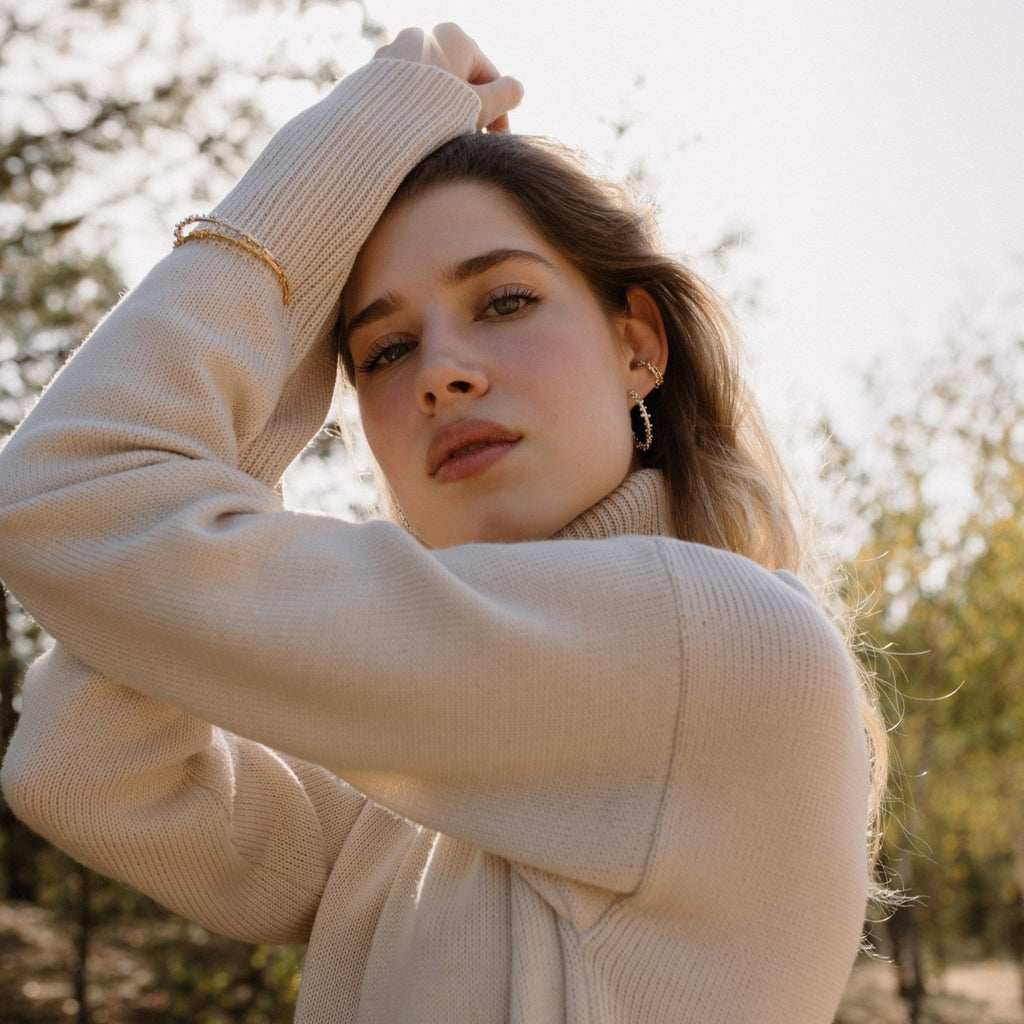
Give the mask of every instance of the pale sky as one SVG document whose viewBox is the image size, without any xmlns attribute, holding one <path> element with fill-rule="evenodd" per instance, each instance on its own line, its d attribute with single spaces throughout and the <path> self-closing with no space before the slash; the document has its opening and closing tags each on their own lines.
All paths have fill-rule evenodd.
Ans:
<svg viewBox="0 0 1024 1024">
<path fill-rule="evenodd" d="M 618 170 L 643 157 L 670 247 L 690 255 L 702 253 L 729 231 L 743 232 L 725 273 L 701 263 L 721 292 L 756 296 L 756 307 L 739 309 L 755 390 L 778 433 L 808 424 L 826 410 L 853 442 L 869 435 L 873 412 L 858 396 L 860 375 L 877 362 L 896 388 L 914 388 L 921 359 L 943 341 L 956 313 L 1024 283 L 1024 0 L 718 0 L 697 4 L 684 0 L 444 0 L 365 0 L 368 15 L 394 35 L 402 26 L 458 21 L 500 68 L 524 81 L 527 99 L 513 117 L 513 130 L 555 136 L 602 159 L 610 153 L 611 122 L 628 115 L 633 125 L 614 154 Z M 199 0 L 195 7 L 224 55 L 253 53 L 284 36 L 295 54 L 327 53 L 349 70 L 370 57 L 372 48 L 358 36 L 359 10 L 352 4 L 311 3 L 298 24 L 294 13 L 262 11 L 232 18 L 230 28 L 216 20 L 229 0 Z M 166 250 L 168 230 L 163 224 L 157 233 L 131 232 L 140 252 L 129 260 L 129 283 Z M 280 121 L 315 98 L 315 91 L 292 87 L 281 94 Z M 101 40 L 107 53 L 117 40 L 109 27 Z"/>
<path fill-rule="evenodd" d="M 404 25 L 456 20 L 474 37 L 502 71 L 517 75 L 526 87 L 526 101 L 513 117 L 514 130 L 552 135 L 602 156 L 609 148 L 610 131 L 602 122 L 632 111 L 636 123 L 623 147 L 648 158 L 670 245 L 691 253 L 706 248 L 727 229 L 743 228 L 745 241 L 719 286 L 725 293 L 757 286 L 759 309 L 741 316 L 756 389 L 771 419 L 783 425 L 826 407 L 843 427 L 858 434 L 867 429 L 866 411 L 852 400 L 859 371 L 879 357 L 897 381 L 911 387 L 920 354 L 940 343 L 955 307 L 1008 284 L 1012 255 L 1024 253 L 1024 4 L 1019 0 L 807 0 L 680 2 L 661 0 L 518 0 L 514 3 L 450 0 L 440 6 L 407 0 L 367 0 L 368 13 L 394 33 Z"/>
</svg>

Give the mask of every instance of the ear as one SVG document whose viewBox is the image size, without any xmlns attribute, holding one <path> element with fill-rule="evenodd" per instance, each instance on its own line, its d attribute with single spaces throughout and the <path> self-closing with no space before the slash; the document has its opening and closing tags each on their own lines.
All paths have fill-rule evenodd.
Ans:
<svg viewBox="0 0 1024 1024">
<path fill-rule="evenodd" d="M 627 374 L 627 390 L 634 390 L 644 398 L 655 387 L 655 377 L 643 363 L 650 362 L 665 374 L 668 361 L 668 341 L 660 309 L 651 294 L 643 286 L 633 285 L 627 291 L 628 311 L 623 318 L 621 327 L 624 347 L 629 363 Z"/>
</svg>

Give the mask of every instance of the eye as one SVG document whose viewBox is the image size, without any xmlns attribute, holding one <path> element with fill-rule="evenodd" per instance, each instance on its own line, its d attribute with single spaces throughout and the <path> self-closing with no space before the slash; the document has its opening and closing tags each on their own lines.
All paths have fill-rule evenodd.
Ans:
<svg viewBox="0 0 1024 1024">
<path fill-rule="evenodd" d="M 539 301 L 539 295 L 527 288 L 520 286 L 506 286 L 489 295 L 480 315 L 482 319 L 497 319 L 508 318 L 525 311 L 527 307 Z"/>
<path fill-rule="evenodd" d="M 413 340 L 391 337 L 385 337 L 371 346 L 364 360 L 357 368 L 359 373 L 366 374 L 372 373 L 377 368 L 395 363 L 413 349 L 416 344 Z"/>
</svg>

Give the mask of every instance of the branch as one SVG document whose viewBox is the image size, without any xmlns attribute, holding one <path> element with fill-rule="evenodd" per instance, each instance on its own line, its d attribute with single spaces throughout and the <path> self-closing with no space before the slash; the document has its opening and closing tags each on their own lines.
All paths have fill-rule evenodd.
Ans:
<svg viewBox="0 0 1024 1024">
<path fill-rule="evenodd" d="M 215 76 L 215 72 L 208 72 L 187 81 L 175 76 L 153 89 L 152 94 L 142 99 L 120 100 L 109 99 L 101 103 L 94 116 L 77 128 L 57 128 L 51 132 L 39 133 L 22 132 L 13 136 L 0 149 L 0 164 L 11 157 L 21 157 L 26 149 L 35 146 L 55 146 L 88 139 L 108 123 L 117 120 L 126 125 L 138 121 L 155 126 L 168 127 L 168 118 L 161 119 L 145 112 L 171 100 L 182 99 L 186 107 L 191 105 Z"/>
<path fill-rule="evenodd" d="M 23 132 L 14 136 L 0 150 L 0 163 L 12 157 L 21 157 L 25 150 L 33 146 L 52 145 L 69 142 L 85 137 L 116 117 L 126 118 L 129 114 L 142 108 L 148 101 L 133 100 L 124 102 L 108 101 L 102 105 L 93 118 L 77 129 L 58 129 L 49 133 L 31 133 Z"/>
</svg>

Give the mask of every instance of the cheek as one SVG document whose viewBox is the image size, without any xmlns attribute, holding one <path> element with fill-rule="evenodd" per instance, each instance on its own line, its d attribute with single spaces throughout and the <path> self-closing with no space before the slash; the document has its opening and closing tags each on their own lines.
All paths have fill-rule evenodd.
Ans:
<svg viewBox="0 0 1024 1024">
<path fill-rule="evenodd" d="M 559 315 L 544 323 L 537 329 L 526 332 L 521 340 L 522 349 L 533 373 L 557 382 L 566 389 L 579 385 L 593 389 L 596 385 L 602 392 L 622 390 L 625 396 L 625 367 L 628 361 L 620 335 L 600 311 L 575 307 L 559 310 Z"/>
<path fill-rule="evenodd" d="M 607 326 L 603 324 L 603 333 L 595 337 L 580 373 L 581 388 L 577 389 L 584 407 L 581 411 L 582 417 L 592 431 L 595 440 L 609 448 L 609 452 L 630 449 L 632 444 L 627 380 L 625 370 L 629 358 L 622 348 L 618 334 L 609 332 Z"/>
<path fill-rule="evenodd" d="M 618 334 L 610 330 L 606 322 L 602 319 L 593 321 L 578 331 L 574 343 L 564 355 L 560 371 L 567 385 L 571 385 L 574 392 L 582 393 L 593 406 L 600 407 L 601 416 L 609 416 L 626 408 L 628 385 L 625 369 L 628 363 L 628 358 L 621 346 Z"/>
<path fill-rule="evenodd" d="M 402 453 L 409 451 L 408 437 L 405 411 L 397 399 L 389 395 L 388 389 L 376 386 L 371 396 L 358 395 L 359 416 L 363 434 L 375 460 L 390 480 L 399 464 Z"/>
<path fill-rule="evenodd" d="M 632 438 L 630 430 L 629 407 L 625 391 L 620 389 L 614 373 L 580 373 L 573 376 L 564 377 L 556 393 L 550 396 L 553 410 L 552 421 L 556 428 L 563 452 L 579 470 L 603 476 L 605 471 L 622 476 L 632 456 Z"/>
</svg>

